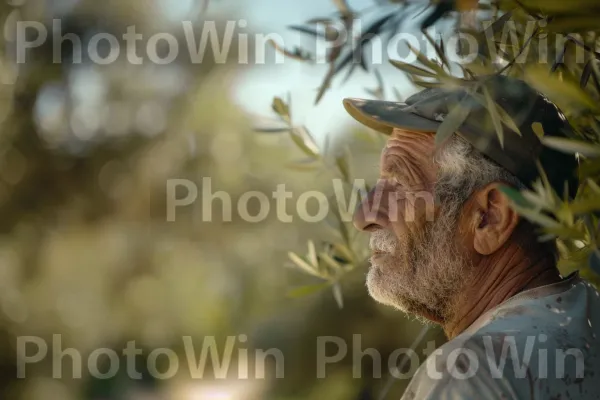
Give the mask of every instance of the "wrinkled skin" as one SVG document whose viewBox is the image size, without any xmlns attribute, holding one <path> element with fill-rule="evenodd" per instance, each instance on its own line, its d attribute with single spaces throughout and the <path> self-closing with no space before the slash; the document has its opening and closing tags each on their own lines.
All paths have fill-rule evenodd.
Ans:
<svg viewBox="0 0 600 400">
<path fill-rule="evenodd" d="M 370 233 L 371 265 L 367 277 L 367 285 L 370 295 L 379 302 L 392 306 L 421 318 L 441 324 L 449 337 L 454 337 L 467 327 L 481 314 L 522 290 L 561 279 L 552 260 L 530 254 L 517 243 L 514 234 L 520 219 L 494 183 L 474 192 L 465 204 L 454 207 L 435 201 L 435 186 L 438 168 L 434 161 L 435 147 L 433 133 L 420 133 L 395 129 L 383 149 L 380 162 L 380 180 L 355 212 L 354 224 L 357 229 Z"/>
</svg>

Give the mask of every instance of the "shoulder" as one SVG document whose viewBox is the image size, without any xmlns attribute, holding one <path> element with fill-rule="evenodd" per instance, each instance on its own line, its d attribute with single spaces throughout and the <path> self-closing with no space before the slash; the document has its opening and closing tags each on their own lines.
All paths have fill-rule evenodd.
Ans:
<svg viewBox="0 0 600 400">
<path fill-rule="evenodd" d="M 519 365 L 502 362 L 503 355 L 509 354 L 511 345 L 517 350 L 525 344 L 525 338 L 521 335 L 511 336 L 500 332 L 492 334 L 484 333 L 466 336 L 460 336 L 434 351 L 417 371 L 406 392 L 403 400 L 418 399 L 438 399 L 442 400 L 465 399 L 518 399 L 529 394 L 529 385 L 532 384 L 531 374 L 526 366 L 523 371 L 519 370 Z M 509 343 L 508 349 L 503 351 L 504 343 Z"/>
</svg>

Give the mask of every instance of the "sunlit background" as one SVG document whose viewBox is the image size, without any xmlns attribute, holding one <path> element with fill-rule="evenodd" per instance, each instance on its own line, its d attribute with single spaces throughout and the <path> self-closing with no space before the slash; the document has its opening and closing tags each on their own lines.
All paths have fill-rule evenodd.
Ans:
<svg viewBox="0 0 600 400">
<path fill-rule="evenodd" d="M 333 2 L 318 0 L 216 0 L 209 3 L 193 0 L 5 0 L 0 7 L 4 27 L 1 54 L 0 118 L 2 122 L 0 160 L 0 399 L 130 399 L 135 400 L 376 399 L 385 387 L 392 387 L 387 398 L 398 398 L 408 381 L 399 381 L 389 386 L 387 357 L 396 349 L 409 347 L 422 325 L 369 300 L 364 286 L 365 262 L 339 281 L 339 293 L 328 288 L 301 296 L 294 289 L 321 282 L 290 263 L 288 252 L 306 253 L 308 239 L 320 249 L 339 237 L 339 228 L 328 219 L 319 223 L 278 221 L 273 202 L 268 219 L 255 223 L 244 221 L 234 209 L 232 221 L 222 221 L 223 205 L 217 199 L 208 215 L 201 200 L 177 209 L 176 221 L 167 221 L 167 181 L 182 178 L 196 183 L 202 193 L 203 178 L 210 178 L 211 192 L 226 191 L 234 202 L 250 190 L 271 194 L 282 183 L 297 196 L 312 189 L 331 195 L 333 174 L 324 155 L 323 165 L 301 167 L 304 155 L 287 133 L 257 133 L 277 119 L 270 106 L 274 97 L 291 98 L 293 123 L 308 126 L 317 146 L 333 159 L 352 150 L 347 162 L 353 178 L 374 179 L 381 138 L 353 124 L 343 111 L 341 98 L 367 96 L 379 85 L 374 75 L 358 72 L 345 84 L 337 80 L 317 107 L 313 102 L 327 66 L 302 63 L 287 58 L 283 64 L 274 64 L 274 50 L 267 50 L 267 65 L 240 64 L 236 45 L 222 65 L 209 56 L 197 65 L 183 55 L 167 65 L 132 64 L 123 56 L 109 65 L 97 65 L 84 56 L 81 63 L 73 63 L 72 44 L 64 43 L 57 63 L 52 39 L 27 53 L 27 63 L 13 64 L 18 21 L 38 21 L 51 28 L 53 18 L 61 18 L 62 34 L 73 33 L 86 44 L 99 31 L 121 36 L 130 25 L 146 37 L 163 31 L 185 41 L 181 21 L 190 21 L 199 36 L 205 21 L 216 21 L 220 33 L 228 21 L 247 21 L 246 33 L 279 33 L 289 47 L 307 42 L 285 27 L 336 12 Z M 198 355 L 209 337 L 223 350 L 229 337 L 236 339 L 229 373 L 218 377 L 209 362 L 202 378 L 191 374 L 183 338 L 192 338 Z M 95 350 L 106 347 L 120 354 L 132 340 L 144 353 L 137 358 L 141 379 L 131 379 L 122 356 L 119 372 L 110 379 L 93 378 L 86 363 Z M 317 338 L 329 335 L 342 338 L 349 346 L 348 356 L 327 368 L 325 379 L 317 377 Z M 48 355 L 41 361 L 27 365 L 25 379 L 17 378 L 17 337 L 36 337 L 48 344 Z M 156 348 L 168 348 L 179 358 L 179 366 L 169 379 L 159 379 L 145 368 L 145 359 Z M 265 377 L 256 377 L 253 356 L 257 349 L 279 349 L 286 359 L 280 371 L 267 362 Z M 381 377 L 369 356 L 352 363 L 352 335 L 361 335 L 361 349 L 376 348 L 382 356 Z M 73 348 L 82 356 L 81 378 L 74 372 L 72 355 L 60 355 L 54 337 L 60 335 L 62 349 Z M 391 81 L 403 96 L 415 91 L 398 72 Z M 249 377 L 239 376 L 239 365 L 251 364 Z M 351 2 L 358 9 L 374 5 L 368 0 Z M 364 237 L 349 230 L 352 240 L 364 245 Z M 169 366 L 163 355 L 157 364 L 163 373 Z M 99 358 L 100 370 L 107 371 L 109 358 Z M 439 331 L 431 330 L 427 340 L 440 339 Z M 295 216 L 292 200 L 287 211 Z"/>
</svg>

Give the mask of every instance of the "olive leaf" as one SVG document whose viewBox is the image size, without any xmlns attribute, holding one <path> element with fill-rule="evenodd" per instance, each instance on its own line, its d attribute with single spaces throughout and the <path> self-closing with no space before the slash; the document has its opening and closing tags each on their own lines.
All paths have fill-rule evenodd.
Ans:
<svg viewBox="0 0 600 400">
<path fill-rule="evenodd" d="M 515 204 L 520 207 L 525 208 L 531 208 L 534 206 L 523 196 L 522 192 L 512 187 L 504 185 L 500 185 L 499 190 L 504 194 Z"/>
<path fill-rule="evenodd" d="M 283 120 L 288 123 L 292 122 L 291 121 L 291 117 L 289 108 L 287 104 L 279 97 L 275 97 L 273 100 L 272 105 L 272 110 Z"/>
<path fill-rule="evenodd" d="M 491 118 L 497 136 L 502 148 L 504 147 L 504 133 L 500 116 L 497 109 L 496 103 L 493 99 L 487 88 L 484 85 L 482 88 L 486 102 L 487 109 Z"/>
<path fill-rule="evenodd" d="M 452 108 L 442 123 L 438 128 L 435 137 L 435 144 L 437 148 L 444 143 L 455 133 L 467 118 L 471 110 L 468 100 L 468 96 L 466 96 L 461 101 Z"/>
<path fill-rule="evenodd" d="M 561 80 L 558 75 L 549 73 L 545 68 L 538 66 L 529 66 L 525 72 L 525 79 L 533 87 L 546 95 L 560 107 L 565 111 L 569 111 L 580 112 L 584 110 L 591 110 L 598 113 L 600 110 L 597 104 L 589 94 L 580 88 L 578 84 L 563 79 Z"/>
<path fill-rule="evenodd" d="M 572 213 L 577 214 L 583 214 L 588 213 L 594 211 L 600 210 L 600 196 L 592 196 L 594 197 L 582 198 L 577 199 L 569 205 L 569 209 Z"/>
<path fill-rule="evenodd" d="M 481 95 L 478 93 L 471 93 L 470 95 L 482 105 L 489 109 L 492 104 L 494 105 L 496 115 L 499 117 L 501 122 L 507 127 L 511 130 L 516 133 L 520 136 L 522 135 L 519 128 L 516 124 L 513 118 L 498 104 L 494 101 L 490 102 L 486 97 Z"/>
<path fill-rule="evenodd" d="M 343 309 L 344 305 L 343 296 L 341 288 L 339 282 L 336 282 L 332 287 L 333 295 L 337 304 L 340 309 Z"/>
<path fill-rule="evenodd" d="M 582 155 L 586 157 L 593 158 L 600 157 L 600 145 L 573 139 L 558 137 L 545 136 L 547 137 L 542 138 L 542 143 L 549 147 L 562 152 Z"/>
<path fill-rule="evenodd" d="M 401 70 L 410 74 L 419 76 L 432 78 L 437 77 L 435 73 L 413 65 L 411 64 L 395 60 L 390 60 L 390 63 L 395 67 Z"/>
<path fill-rule="evenodd" d="M 407 45 L 409 49 L 417 58 L 420 63 L 425 66 L 436 72 L 440 77 L 447 75 L 441 66 L 431 60 L 424 54 L 407 42 Z"/>
<path fill-rule="evenodd" d="M 291 261 L 298 267 L 305 272 L 313 276 L 322 277 L 321 274 L 319 274 L 317 265 L 312 265 L 306 260 L 300 256 L 293 252 L 288 252 L 288 256 Z"/>
</svg>

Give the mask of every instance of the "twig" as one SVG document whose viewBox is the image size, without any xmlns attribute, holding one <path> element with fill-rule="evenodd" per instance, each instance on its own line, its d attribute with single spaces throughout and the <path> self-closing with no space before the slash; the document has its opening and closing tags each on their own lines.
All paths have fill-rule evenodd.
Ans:
<svg viewBox="0 0 600 400">
<path fill-rule="evenodd" d="M 600 52 L 598 52 L 594 50 L 584 43 L 582 42 L 578 39 L 569 34 L 568 36 L 567 34 L 567 39 L 580 46 L 584 48 L 585 50 L 594 54 L 595 58 L 600 59 Z"/>
</svg>

